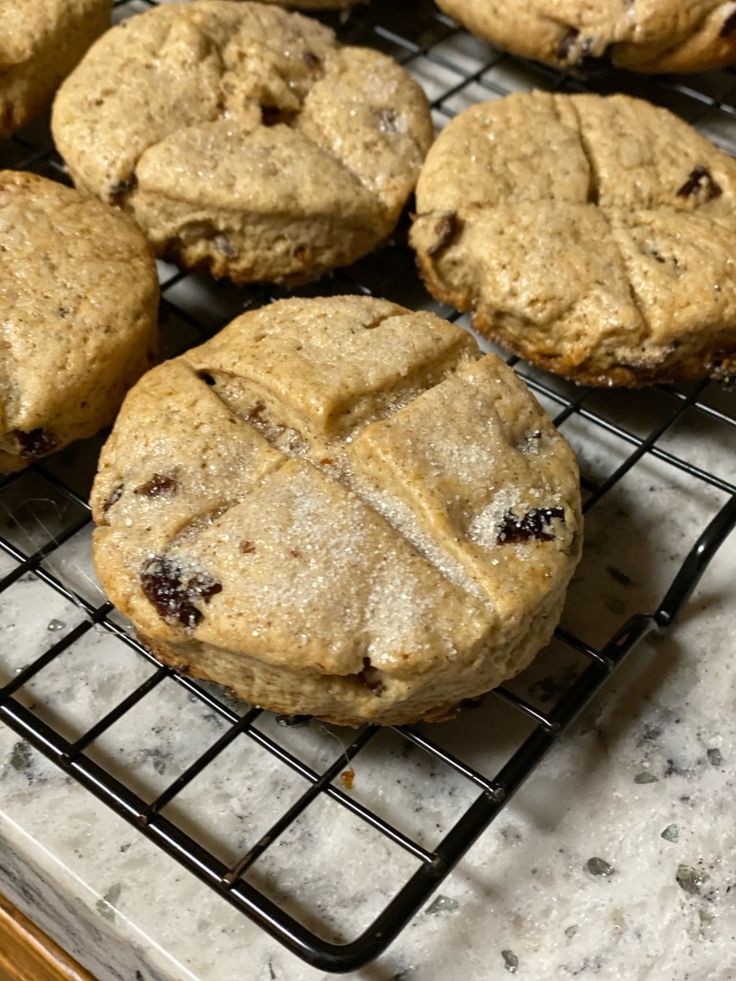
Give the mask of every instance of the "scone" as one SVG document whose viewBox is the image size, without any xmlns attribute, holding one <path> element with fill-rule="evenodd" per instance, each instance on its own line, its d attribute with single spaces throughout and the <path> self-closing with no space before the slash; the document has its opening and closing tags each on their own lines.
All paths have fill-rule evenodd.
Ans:
<svg viewBox="0 0 736 981">
<path fill-rule="evenodd" d="M 583 0 L 504 0 L 500 2 L 485 0 L 436 0 L 442 9 L 479 36 L 508 51 L 562 68 L 587 65 L 600 59 L 606 59 L 615 66 L 646 73 L 696 72 L 720 68 L 736 61 L 736 4 L 722 0 L 598 0 L 594 4 Z"/>
<path fill-rule="evenodd" d="M 28 173 L 0 171 L 0 474 L 14 471 L 74 440 L 90 436 L 112 420 L 125 392 L 150 365 L 157 348 L 158 287 L 155 264 L 145 239 L 130 218 L 61 184 Z"/>
<path fill-rule="evenodd" d="M 189 4 L 164 4 L 109 31 L 94 47 L 58 93 L 53 112 L 53 133 L 77 186 L 109 202 L 120 204 L 137 219 L 156 251 L 188 268 L 201 266 L 239 282 L 263 281 L 294 282 L 310 280 L 371 250 L 391 232 L 413 187 L 433 132 L 425 95 L 407 73 L 391 59 L 373 50 L 338 46 L 333 32 L 316 21 L 265 4 L 219 0 L 197 0 Z"/>
<path fill-rule="evenodd" d="M 625 96 L 561 95 L 535 92 L 471 106 L 448 125 L 430 152 L 417 186 L 417 216 L 410 235 L 426 284 L 434 296 L 472 314 L 476 328 L 511 351 L 542 367 L 589 385 L 638 386 L 655 382 L 729 376 L 736 370 L 736 161 L 667 111 Z"/>
<path fill-rule="evenodd" d="M 111 0 L 0 0 L 0 137 L 6 137 L 24 125 L 48 106 L 57 87 L 75 66 L 94 40 L 102 34 L 110 24 Z"/>
<path fill-rule="evenodd" d="M 147 373 L 128 396 L 103 452 L 92 495 L 95 568 L 110 598 L 162 660 L 200 677 L 223 683 L 247 700 L 283 713 L 313 715 L 340 723 L 398 723 L 448 717 L 463 699 L 477 696 L 524 668 L 551 635 L 580 552 L 581 521 L 577 465 L 567 444 L 512 370 L 494 356 L 481 357 L 468 334 L 429 313 L 414 313 L 386 301 L 359 297 L 282 301 L 241 316 L 209 342 Z"/>
</svg>

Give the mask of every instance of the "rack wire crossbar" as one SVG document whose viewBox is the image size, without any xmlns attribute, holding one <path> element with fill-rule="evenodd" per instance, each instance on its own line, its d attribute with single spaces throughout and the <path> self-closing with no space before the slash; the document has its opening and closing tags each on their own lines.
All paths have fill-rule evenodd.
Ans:
<svg viewBox="0 0 736 981">
<path fill-rule="evenodd" d="M 509 362 L 537 395 L 555 409 L 558 427 L 572 420 L 620 442 L 628 452 L 604 479 L 583 476 L 586 513 L 601 506 L 626 476 L 648 458 L 727 497 L 682 562 L 655 611 L 634 613 L 598 648 L 562 626 L 555 633 L 556 642 L 581 660 L 584 665 L 548 710 L 506 685 L 489 694 L 488 703 L 502 702 L 531 725 L 529 734 L 491 777 L 446 749 L 421 727 L 392 727 L 394 736 L 471 783 L 474 799 L 434 847 L 429 847 L 350 793 L 337 779 L 383 731 L 369 725 L 353 734 L 350 743 L 323 768 L 313 766 L 257 725 L 265 714 L 254 706 L 242 714 L 210 688 L 161 664 L 118 621 L 110 604 L 89 598 L 50 563 L 59 550 L 90 530 L 90 515 L 83 489 L 46 460 L 30 470 L 68 505 L 72 517 L 44 541 L 27 548 L 5 530 L 0 535 L 0 559 L 7 557 L 10 568 L 0 579 L 0 597 L 30 575 L 76 605 L 84 617 L 0 688 L 0 719 L 136 829 L 298 956 L 324 970 L 343 973 L 364 965 L 386 949 L 504 807 L 606 681 L 649 632 L 670 628 L 714 555 L 736 525 L 736 484 L 660 444 L 685 416 L 693 413 L 705 424 L 736 428 L 736 413 L 713 404 L 709 382 L 683 389 L 659 385 L 657 395 L 669 408 L 645 436 L 596 405 L 592 389 L 566 387 L 511 357 Z M 419 863 L 368 927 L 356 938 L 342 944 L 309 927 L 247 878 L 247 874 L 316 799 L 325 797 Z M 612 84 L 610 76 L 572 77 L 513 59 L 473 40 L 429 3 L 417 2 L 410 11 L 387 0 L 377 0 L 368 8 L 358 8 L 346 19 L 326 16 L 345 42 L 374 45 L 390 53 L 426 82 L 438 123 L 448 120 L 466 100 L 497 97 L 531 85 L 565 91 L 606 91 Z M 238 858 L 228 863 L 164 813 L 205 770 L 242 739 L 305 782 L 300 794 Z M 147 800 L 90 754 L 92 744 L 166 683 L 173 683 L 220 721 L 223 731 L 151 800 Z M 19 693 L 95 627 L 117 638 L 150 666 L 152 673 L 83 732 L 69 738 L 23 703 Z M 636 89 L 655 101 L 672 103 L 692 121 L 710 117 L 714 127 L 723 119 L 736 128 L 736 73 L 720 73 L 717 97 L 692 81 L 619 77 L 615 84 Z M 228 313 L 211 317 L 182 299 L 180 291 L 191 275 L 161 266 L 162 308 L 176 323 L 170 333 L 189 328 L 197 341 L 215 332 L 237 313 L 280 297 L 281 291 L 252 288 L 235 289 Z M 400 297 L 400 285 L 418 289 L 411 253 L 400 236 L 377 259 L 334 274 L 324 290 Z M 33 129 L 14 138 L 10 166 L 68 180 L 46 130 Z M 117 18 L 154 6 L 157 0 L 116 0 Z M 29 474 L 25 471 L 0 480 L 0 504 Z"/>
</svg>

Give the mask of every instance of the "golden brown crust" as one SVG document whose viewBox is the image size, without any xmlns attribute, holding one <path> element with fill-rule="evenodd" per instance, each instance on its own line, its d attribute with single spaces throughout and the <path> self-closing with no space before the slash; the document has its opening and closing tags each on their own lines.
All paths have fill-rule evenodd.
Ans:
<svg viewBox="0 0 736 981">
<path fill-rule="evenodd" d="M 75 66 L 94 40 L 104 32 L 110 23 L 111 0 L 6 0 L 0 7 L 0 138 L 7 137 L 25 125 L 47 108 L 57 87 Z"/>
<path fill-rule="evenodd" d="M 417 214 L 410 234 L 422 277 L 434 296 L 472 314 L 477 330 L 542 368 L 586 384 L 640 386 L 658 382 L 727 377 L 734 372 L 736 352 L 736 161 L 667 111 L 628 97 L 567 96 L 536 92 L 475 105 L 458 116 L 440 136 L 427 157 L 417 187 Z"/>
<path fill-rule="evenodd" d="M 282 301 L 241 316 L 211 341 L 149 372 L 128 396 L 103 452 L 92 495 L 95 563 L 100 580 L 115 605 L 166 661 L 229 686 L 245 699 L 275 710 L 348 722 L 397 723 L 443 715 L 465 698 L 476 697 L 524 667 L 550 636 L 580 552 L 580 505 L 577 468 L 570 450 L 517 376 L 493 355 L 481 359 L 469 335 L 428 313 L 412 313 L 386 301 L 355 297 Z"/>
<path fill-rule="evenodd" d="M 228 0 L 197 0 L 184 4 L 162 4 L 111 29 L 92 49 L 62 87 L 55 101 L 52 124 L 55 139 L 77 186 L 132 213 L 158 255 L 241 282 L 305 282 L 370 251 L 390 234 L 413 187 L 433 132 L 427 100 L 420 86 L 395 61 L 372 49 L 339 46 L 333 32 L 315 20 L 262 3 L 235 3 Z"/>
<path fill-rule="evenodd" d="M 606 58 L 615 66 L 644 73 L 700 72 L 724 67 L 736 61 L 736 8 L 727 0 L 607 0 L 591 3 L 578 0 L 439 0 L 439 6 L 473 32 L 502 48 L 559 68 L 585 67 Z"/>
<path fill-rule="evenodd" d="M 684 360 L 679 353 L 670 368 L 665 361 L 654 368 L 604 364 L 589 368 L 585 363 L 549 353 L 540 354 L 532 339 L 525 343 L 523 333 L 506 334 L 498 325 L 497 321 L 483 310 L 474 308 L 474 297 L 469 293 L 451 289 L 436 275 L 434 262 L 425 254 L 416 254 L 418 268 L 428 290 L 436 299 L 463 312 L 471 312 L 473 326 L 480 334 L 500 344 L 511 353 L 543 369 L 581 384 L 596 387 L 612 387 L 617 386 L 635 389 L 655 384 L 684 382 L 709 377 L 714 380 L 729 381 L 736 375 L 736 351 L 727 352 L 717 345 L 701 348 Z"/>
<path fill-rule="evenodd" d="M 70 188 L 32 174 L 0 170 L 0 238 L 3 242 L 0 269 L 0 299 L 5 327 L 0 338 L 0 473 L 19 469 L 77 439 L 89 437 L 111 422 L 127 390 L 149 366 L 157 351 L 158 287 L 155 263 L 143 235 L 132 220 L 98 201 L 83 198 Z"/>
</svg>

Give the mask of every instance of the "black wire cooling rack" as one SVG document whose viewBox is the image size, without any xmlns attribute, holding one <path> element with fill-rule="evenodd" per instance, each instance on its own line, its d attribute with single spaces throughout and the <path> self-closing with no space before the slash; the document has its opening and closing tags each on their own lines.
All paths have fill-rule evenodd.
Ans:
<svg viewBox="0 0 736 981">
<path fill-rule="evenodd" d="M 671 584 L 653 613 L 634 612 L 601 643 L 590 644 L 570 628 L 558 628 L 554 644 L 578 662 L 551 686 L 542 702 L 512 683 L 491 693 L 483 703 L 491 736 L 499 700 L 525 723 L 525 735 L 489 774 L 441 746 L 440 727 L 398 727 L 392 731 L 403 746 L 462 777 L 473 789 L 469 804 L 435 847 L 428 847 L 352 793 L 348 773 L 381 731 L 371 726 L 351 733 L 349 742 L 325 767 L 312 765 L 284 738 L 289 730 L 259 725 L 267 713 L 232 702 L 217 687 L 202 685 L 161 665 L 130 634 L 109 603 L 101 602 L 51 559 L 89 531 L 90 516 L 86 501 L 99 440 L 0 481 L 0 503 L 29 496 L 23 482 L 40 482 L 62 516 L 51 534 L 27 547 L 13 531 L 13 520 L 0 525 L 0 580 L 0 596 L 30 575 L 81 608 L 84 615 L 70 630 L 60 629 L 54 643 L 0 690 L 0 719 L 206 884 L 301 958 L 322 969 L 339 973 L 354 969 L 377 957 L 404 928 L 616 668 L 649 631 L 670 627 L 710 560 L 736 523 L 736 486 L 730 477 L 706 470 L 689 450 L 667 440 L 685 418 L 736 435 L 736 405 L 725 389 L 705 382 L 683 389 L 663 385 L 651 392 L 658 405 L 655 422 L 644 426 L 628 395 L 614 392 L 602 400 L 599 392 L 567 385 L 510 358 L 510 362 L 554 415 L 558 426 L 575 423 L 581 442 L 610 438 L 620 447 L 612 469 L 602 475 L 582 474 L 586 513 L 605 509 L 613 491 L 649 461 L 719 498 L 707 527 L 693 529 L 691 550 L 676 557 Z M 373 45 L 398 58 L 426 86 L 438 126 L 472 102 L 534 87 L 572 91 L 628 91 L 672 108 L 730 151 L 736 152 L 736 73 L 723 72 L 683 79 L 642 79 L 609 70 L 578 78 L 508 57 L 462 32 L 430 3 L 376 2 L 344 16 L 326 17 L 346 42 Z M 259 861 L 314 801 L 327 798 L 413 858 L 417 871 L 396 883 L 393 897 L 357 939 L 337 938 L 313 908 L 299 914 L 269 893 L 257 874 Z M 303 791 L 236 860 L 226 862 L 200 837 L 163 813 L 227 747 L 241 748 L 245 739 L 276 768 L 285 767 L 303 781 Z M 96 740 L 134 712 L 168 679 L 218 720 L 220 736 L 151 800 L 134 783 L 114 774 L 92 751 Z M 62 722 L 41 718 L 20 694 L 93 628 L 109 632 L 151 666 L 150 676 L 82 733 L 71 736 Z M 236 314 L 283 295 L 277 291 L 212 284 L 161 263 L 164 328 L 171 354 L 210 335 Z M 403 229 L 385 249 L 302 293 L 373 293 L 453 315 L 429 301 L 416 276 Z M 3 165 L 68 180 L 43 122 L 0 148 Z M 155 0 L 128 0 L 114 4 L 117 19 L 151 7 Z M 300 870 L 300 851 L 293 848 L 289 860 L 292 879 Z M 615 548 L 604 559 L 619 581 Z M 285 727 L 305 720 L 278 719 Z"/>
</svg>

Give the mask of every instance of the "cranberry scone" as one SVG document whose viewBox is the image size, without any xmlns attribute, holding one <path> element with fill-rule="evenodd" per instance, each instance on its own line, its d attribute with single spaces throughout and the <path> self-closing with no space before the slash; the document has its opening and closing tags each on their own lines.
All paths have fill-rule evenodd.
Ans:
<svg viewBox="0 0 736 981">
<path fill-rule="evenodd" d="M 226 0 L 196 0 L 190 3 L 163 4 L 112 29 L 97 42 L 60 90 L 53 109 L 53 135 L 77 186 L 133 214 L 157 252 L 189 268 L 200 267 L 239 282 L 304 282 L 368 253 L 391 233 L 412 190 L 433 134 L 427 100 L 420 86 L 392 59 L 372 49 L 339 46 L 332 31 L 315 20 L 266 4 Z"/>
<path fill-rule="evenodd" d="M 477 330 L 541 367 L 586 384 L 635 386 L 734 374 L 736 366 L 736 161 L 670 112 L 629 96 L 561 95 L 535 91 L 475 105 L 458 115 L 443 131 L 427 157 L 417 187 L 417 215 L 410 235 L 423 278 L 434 296 L 472 314 Z"/>
<path fill-rule="evenodd" d="M 143 235 L 130 218 L 65 186 L 29 173 L 0 171 L 0 473 L 15 471 L 77 439 L 90 436 L 111 422 L 128 388 L 141 376 L 157 353 L 158 315 L 158 284 L 155 262 Z"/>
<path fill-rule="evenodd" d="M 112 7 L 111 0 L 0 0 L 0 137 L 6 137 L 29 122 L 49 105 L 58 86 L 75 66 L 92 43 L 109 27 Z"/>
<path fill-rule="evenodd" d="M 511 52 L 561 68 L 582 67 L 605 59 L 615 66 L 645 73 L 697 72 L 719 68 L 736 61 L 736 5 L 730 0 L 595 0 L 496 0 L 438 0 L 438 5 L 474 33 Z"/>
<path fill-rule="evenodd" d="M 116 607 L 131 619 L 141 639 L 167 664 L 228 686 L 242 698 L 282 713 L 312 715 L 343 724 L 392 723 L 448 718 L 463 699 L 475 697 L 523 669 L 550 638 L 582 546 L 579 475 L 572 451 L 515 373 L 494 355 L 481 356 L 468 334 L 429 313 L 414 313 L 384 300 L 356 297 L 287 300 L 244 314 L 205 344 L 152 370 L 130 391 L 103 452 L 92 495 L 95 564 L 101 582 Z"/>
</svg>

